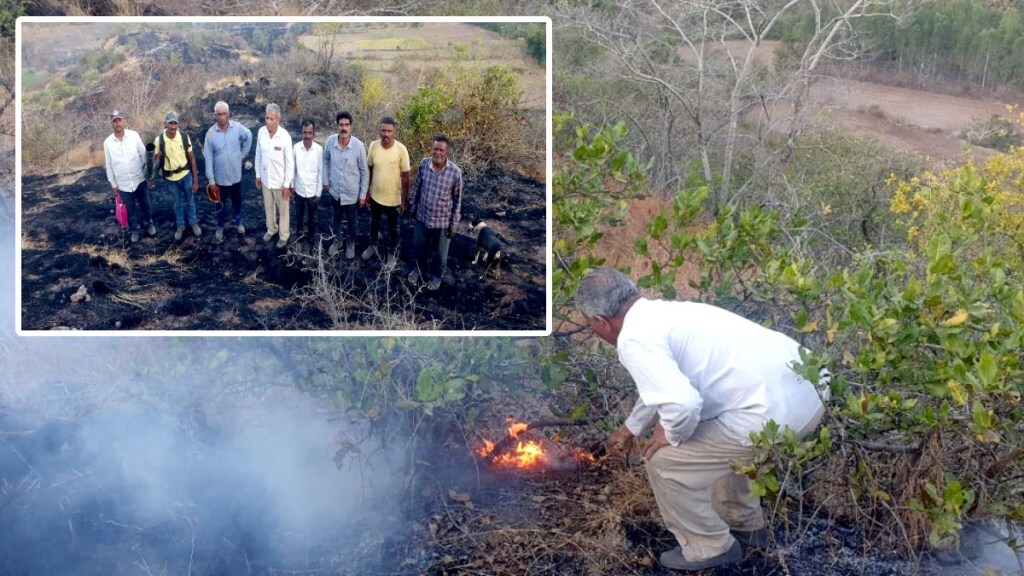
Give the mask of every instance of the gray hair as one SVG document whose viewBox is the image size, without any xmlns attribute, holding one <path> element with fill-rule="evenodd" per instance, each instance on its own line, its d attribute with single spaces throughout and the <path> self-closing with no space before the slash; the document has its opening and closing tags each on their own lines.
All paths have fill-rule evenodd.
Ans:
<svg viewBox="0 0 1024 576">
<path fill-rule="evenodd" d="M 214 109 L 215 113 L 218 109 L 222 108 L 226 111 L 230 112 L 230 109 L 228 104 L 224 101 L 219 101 L 215 104 Z"/>
<path fill-rule="evenodd" d="M 273 112 L 277 115 L 280 120 L 281 117 L 281 110 L 280 106 L 275 103 L 271 103 L 266 106 L 266 115 Z"/>
<path fill-rule="evenodd" d="M 628 300 L 640 294 L 636 285 L 628 276 L 613 268 L 603 267 L 595 270 L 582 279 L 577 289 L 575 297 L 575 307 L 588 319 L 599 315 L 608 318 L 614 317 L 619 308 Z"/>
</svg>

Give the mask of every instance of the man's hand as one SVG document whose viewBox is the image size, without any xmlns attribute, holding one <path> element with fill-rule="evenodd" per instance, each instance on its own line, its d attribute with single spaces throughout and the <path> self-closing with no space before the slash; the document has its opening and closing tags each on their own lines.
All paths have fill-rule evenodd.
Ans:
<svg viewBox="0 0 1024 576">
<path fill-rule="evenodd" d="M 359 200 L 359 207 L 364 208 L 368 206 L 368 198 L 363 198 Z"/>
<path fill-rule="evenodd" d="M 398 207 L 398 213 L 401 214 L 405 213 L 407 208 L 407 202 L 403 201 L 402 201 Z"/>
<path fill-rule="evenodd" d="M 315 205 L 317 205 L 321 197 L 322 196 L 318 194 L 312 198 L 312 203 Z"/>
<path fill-rule="evenodd" d="M 454 225 L 450 225 L 447 231 L 447 238 L 450 238 L 449 239 L 453 237 L 455 233 L 455 227 Z"/>
<path fill-rule="evenodd" d="M 659 422 L 654 428 L 651 438 L 644 449 L 644 459 L 649 461 L 655 454 L 658 450 L 665 446 L 669 445 L 663 428 Z"/>
<path fill-rule="evenodd" d="M 634 436 L 630 430 L 624 425 L 614 431 L 609 437 L 606 446 L 608 454 L 612 456 L 621 456 L 629 452 L 632 448 L 634 440 Z"/>
<path fill-rule="evenodd" d="M 292 188 L 288 187 L 284 187 L 283 189 L 282 187 L 282 194 L 283 198 L 288 199 L 292 196 Z"/>
<path fill-rule="evenodd" d="M 194 174 L 193 178 L 192 187 L 192 191 L 194 195 L 198 190 L 199 188 L 198 180 L 198 176 Z"/>
<path fill-rule="evenodd" d="M 262 182 L 261 184 L 261 180 L 258 176 L 255 180 L 255 187 L 257 190 L 261 190 Z"/>
</svg>

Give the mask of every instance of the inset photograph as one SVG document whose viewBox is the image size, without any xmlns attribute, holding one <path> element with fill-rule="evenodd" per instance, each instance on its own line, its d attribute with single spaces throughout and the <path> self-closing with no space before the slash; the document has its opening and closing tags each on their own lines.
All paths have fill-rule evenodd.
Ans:
<svg viewBox="0 0 1024 576">
<path fill-rule="evenodd" d="M 416 333 L 538 335 L 551 333 L 549 19 L 518 18 L 489 21 L 318 21 L 250 20 L 160 21 L 59 20 L 38 18 L 18 21 L 19 169 L 17 205 L 19 334 L 41 335 L 52 331 L 115 334 Z"/>
</svg>

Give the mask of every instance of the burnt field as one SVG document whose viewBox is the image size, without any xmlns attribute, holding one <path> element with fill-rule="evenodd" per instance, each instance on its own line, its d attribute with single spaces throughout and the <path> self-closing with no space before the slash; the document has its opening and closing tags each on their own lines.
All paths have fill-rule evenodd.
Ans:
<svg viewBox="0 0 1024 576">
<path fill-rule="evenodd" d="M 545 185 L 510 175 L 488 175 L 466 180 L 460 228 L 450 247 L 446 281 L 436 293 L 405 284 L 411 267 L 412 224 L 404 219 L 400 228 L 399 262 L 393 269 L 378 258 L 346 260 L 343 253 L 328 257 L 329 241 L 309 241 L 292 225 L 292 243 L 283 250 L 261 240 L 265 227 L 261 197 L 252 184 L 251 171 L 243 175 L 243 236 L 226 227 L 224 243 L 214 245 L 215 207 L 200 193 L 197 197 L 197 212 L 203 232 L 197 239 L 188 230 L 181 241 L 175 241 L 172 199 L 160 181 L 150 195 L 158 234 L 133 244 L 114 219 L 112 200 L 102 167 L 80 172 L 74 182 L 62 183 L 57 176 L 27 177 L 22 181 L 22 329 L 31 330 L 66 328 L 85 330 L 503 330 L 544 330 L 546 318 L 546 264 Z M 506 246 L 499 276 L 472 262 L 476 248 L 475 238 L 467 235 L 470 218 L 481 217 L 496 230 Z M 325 201 L 318 209 L 318 225 L 322 235 L 330 236 L 331 210 Z M 369 210 L 360 210 L 358 252 L 368 244 Z M 83 285 L 90 298 L 76 303 L 70 299 Z"/>
</svg>

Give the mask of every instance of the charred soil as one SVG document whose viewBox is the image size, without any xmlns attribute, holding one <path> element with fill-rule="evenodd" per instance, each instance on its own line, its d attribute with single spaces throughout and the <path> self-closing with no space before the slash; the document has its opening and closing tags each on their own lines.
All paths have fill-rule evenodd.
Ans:
<svg viewBox="0 0 1024 576">
<path fill-rule="evenodd" d="M 243 236 L 227 226 L 222 244 L 214 244 L 215 206 L 203 196 L 204 177 L 196 201 L 202 235 L 196 238 L 188 228 L 180 241 L 174 241 L 175 226 L 171 195 L 161 181 L 149 192 L 157 233 L 133 244 L 114 219 L 112 197 L 102 167 L 80 172 L 72 183 L 55 176 L 25 177 L 22 183 L 22 286 L 21 317 L 23 330 L 48 330 L 60 327 L 85 330 L 377 330 L 396 329 L 467 330 L 544 330 L 546 318 L 546 217 L 544 184 L 505 174 L 494 174 L 466 180 L 461 222 L 450 246 L 446 279 L 435 293 L 405 282 L 412 262 L 412 224 L 408 219 L 401 222 L 398 266 L 390 267 L 377 257 L 364 261 L 358 255 L 368 244 L 369 210 L 360 210 L 356 259 L 346 260 L 343 252 L 329 257 L 331 211 L 324 201 L 318 209 L 318 230 L 327 240 L 305 238 L 293 223 L 292 243 L 283 250 L 261 240 L 265 229 L 261 195 L 254 188 L 247 173 L 243 178 Z M 471 217 L 483 218 L 499 235 L 505 245 L 500 271 L 472 264 L 477 241 L 467 233 Z M 83 285 L 90 298 L 76 303 L 69 299 Z"/>
</svg>

